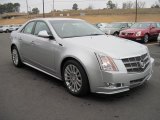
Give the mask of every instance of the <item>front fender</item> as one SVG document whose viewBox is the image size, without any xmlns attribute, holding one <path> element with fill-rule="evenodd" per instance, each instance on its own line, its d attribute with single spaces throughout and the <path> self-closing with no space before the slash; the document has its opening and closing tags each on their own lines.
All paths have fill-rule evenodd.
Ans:
<svg viewBox="0 0 160 120">
<path fill-rule="evenodd" d="M 56 57 L 56 60 L 55 61 L 57 66 L 56 67 L 56 68 L 58 72 L 59 73 L 57 73 L 60 78 L 61 78 L 61 65 L 64 59 L 68 58 L 72 58 L 78 61 L 83 67 L 88 77 L 88 78 L 90 85 L 91 91 L 94 92 L 94 88 L 96 88 L 98 86 L 102 86 L 103 82 L 102 78 L 101 73 L 100 67 L 97 59 L 95 53 L 84 48 L 85 49 L 79 48 L 80 49 L 76 48 L 77 49 L 72 48 L 66 49 L 68 48 L 63 47 L 63 49 L 59 50 L 57 55 L 58 55 L 60 56 Z"/>
</svg>

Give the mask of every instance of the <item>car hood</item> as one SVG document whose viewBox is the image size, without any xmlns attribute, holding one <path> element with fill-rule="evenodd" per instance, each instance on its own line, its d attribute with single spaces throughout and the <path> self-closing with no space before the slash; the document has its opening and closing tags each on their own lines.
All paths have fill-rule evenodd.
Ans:
<svg viewBox="0 0 160 120">
<path fill-rule="evenodd" d="M 88 36 L 82 37 L 66 38 L 62 40 L 66 42 L 64 43 L 70 44 L 72 46 L 84 49 L 85 48 L 90 50 L 88 51 L 96 52 L 94 53 L 104 54 L 109 56 L 115 59 L 120 59 L 129 57 L 138 56 L 147 52 L 146 46 L 140 44 L 132 41 L 121 38 L 116 37 L 108 35 L 109 36 L 104 35 L 101 35 L 97 36 Z"/>
<path fill-rule="evenodd" d="M 124 32 L 135 33 L 141 31 L 146 31 L 146 29 L 129 29 L 121 31 Z"/>
</svg>

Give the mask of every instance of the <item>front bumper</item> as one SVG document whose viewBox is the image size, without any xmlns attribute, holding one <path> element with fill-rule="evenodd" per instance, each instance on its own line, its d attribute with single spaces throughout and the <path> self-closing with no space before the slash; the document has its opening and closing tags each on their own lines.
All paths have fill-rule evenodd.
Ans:
<svg viewBox="0 0 160 120">
<path fill-rule="evenodd" d="M 131 40 L 135 41 L 139 41 L 143 40 L 144 36 L 129 36 L 119 35 L 119 37 Z"/>
<path fill-rule="evenodd" d="M 153 72 L 152 67 L 154 63 L 154 59 L 151 58 L 151 62 L 147 69 L 144 72 L 131 74 L 127 73 L 123 73 L 117 72 L 113 73 L 112 71 L 112 73 L 106 72 L 102 72 L 103 82 L 104 82 L 104 86 L 98 87 L 97 86 L 96 93 L 105 94 L 114 94 L 124 92 L 130 90 L 130 88 L 136 87 L 141 85 L 145 82 L 149 80 L 151 77 Z"/>
</svg>

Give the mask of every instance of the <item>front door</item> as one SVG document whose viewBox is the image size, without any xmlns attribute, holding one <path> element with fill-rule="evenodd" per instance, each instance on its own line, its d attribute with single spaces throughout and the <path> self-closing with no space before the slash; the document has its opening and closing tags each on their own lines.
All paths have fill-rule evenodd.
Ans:
<svg viewBox="0 0 160 120">
<path fill-rule="evenodd" d="M 55 58 L 54 60 L 55 54 L 56 42 L 55 40 L 51 40 L 48 38 L 39 37 L 38 34 L 41 30 L 42 31 L 46 30 L 49 35 L 53 35 L 52 34 L 48 26 L 45 22 L 41 21 L 38 21 L 35 26 L 33 41 L 33 45 L 32 47 L 34 48 L 32 48 L 34 55 L 33 54 L 32 58 L 34 62 L 34 65 L 39 68 L 52 74 L 53 73 L 55 72 L 55 66 L 54 62 Z"/>
</svg>

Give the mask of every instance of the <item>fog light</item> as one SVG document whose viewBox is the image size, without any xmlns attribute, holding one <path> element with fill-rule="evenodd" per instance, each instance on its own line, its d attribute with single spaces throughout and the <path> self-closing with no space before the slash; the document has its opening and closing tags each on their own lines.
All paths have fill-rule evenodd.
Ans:
<svg viewBox="0 0 160 120">
<path fill-rule="evenodd" d="M 124 85 L 124 83 L 106 83 L 105 81 L 105 86 L 108 87 L 123 87 Z"/>
</svg>

